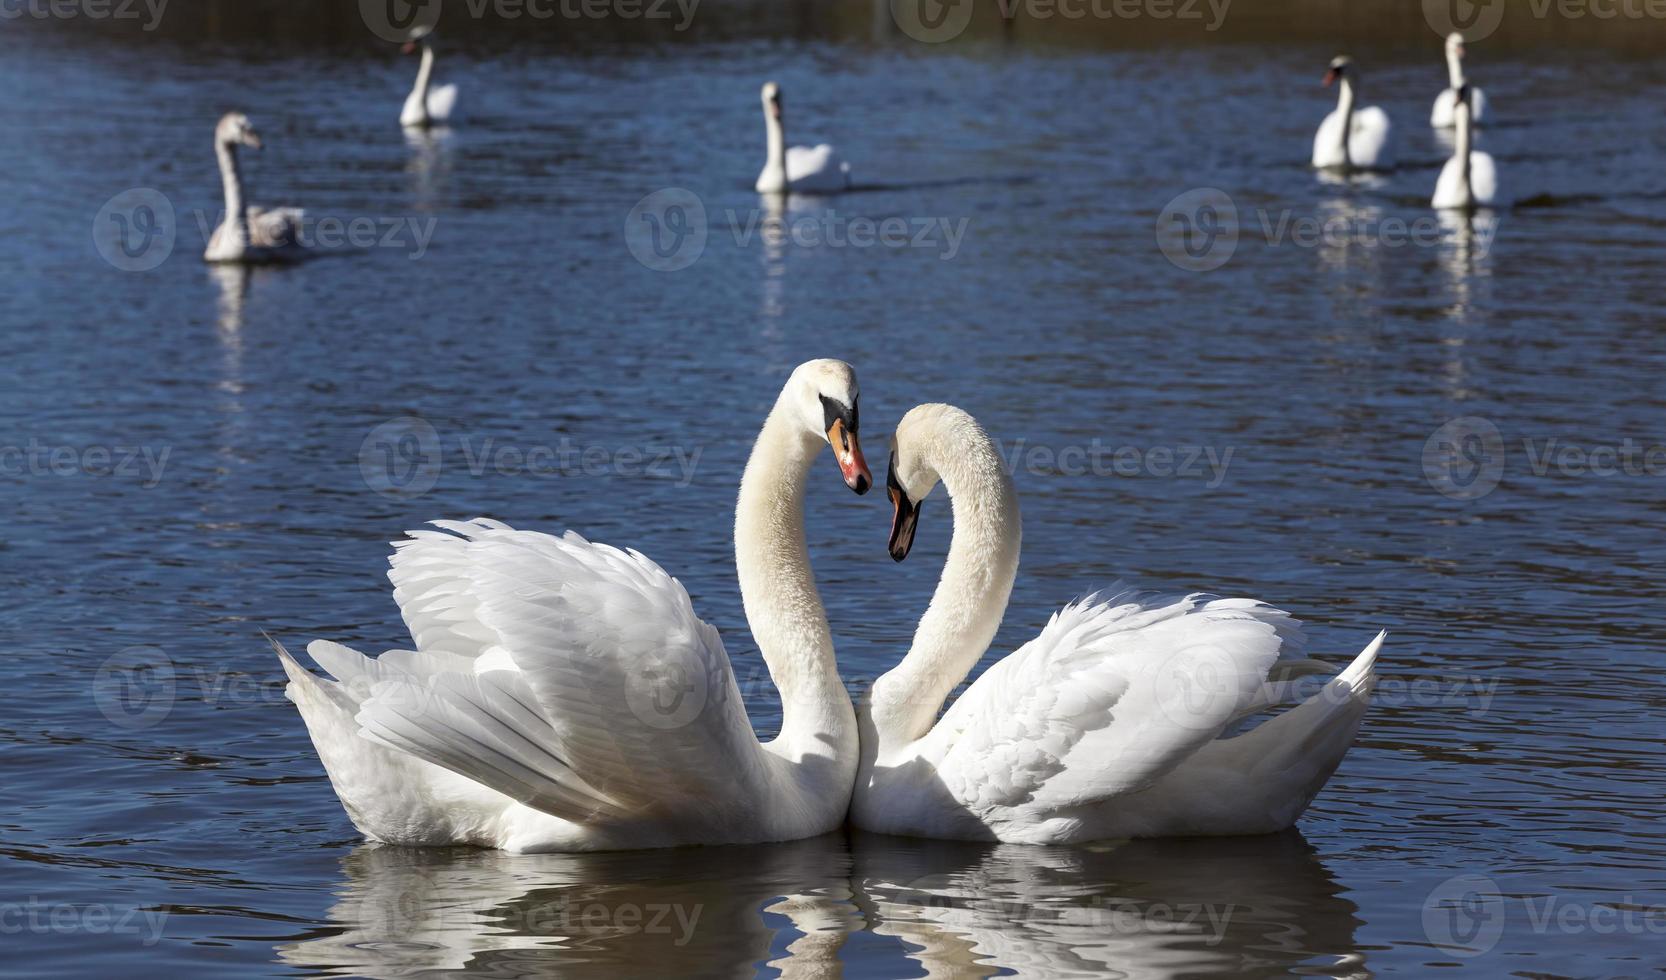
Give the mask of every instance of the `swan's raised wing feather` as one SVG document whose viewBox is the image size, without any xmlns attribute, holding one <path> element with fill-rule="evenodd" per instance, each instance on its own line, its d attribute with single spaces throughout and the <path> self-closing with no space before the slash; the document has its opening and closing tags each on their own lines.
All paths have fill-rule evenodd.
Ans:
<svg viewBox="0 0 1666 980">
<path fill-rule="evenodd" d="M 458 87 L 455 83 L 431 87 L 427 96 L 427 111 L 431 120 L 435 122 L 446 122 L 451 118 L 456 104 L 458 93 Z"/>
<path fill-rule="evenodd" d="M 1219 734 L 1236 718 L 1256 704 L 1270 669 L 1282 656 L 1298 656 L 1302 645 L 1299 624 L 1285 613 L 1253 601 L 1194 595 L 1174 600 L 1127 594 L 1103 602 L 1093 598 L 1062 609 L 1033 641 L 992 667 L 955 703 L 927 737 L 927 754 L 940 756 L 936 771 L 961 804 L 978 813 L 1034 803 L 1054 810 L 1142 789 Z"/>
<path fill-rule="evenodd" d="M 282 248 L 300 245 L 306 212 L 299 208 L 285 208 L 265 209 L 250 206 L 247 213 L 251 246 L 266 248 Z"/>
<path fill-rule="evenodd" d="M 720 820 L 764 800 L 765 761 L 743 706 L 725 650 L 715 630 L 697 617 L 682 585 L 641 554 L 590 543 L 574 533 L 559 537 L 483 522 L 437 524 L 453 534 L 426 536 L 400 550 L 395 574 L 419 644 L 493 641 L 472 649 L 474 674 L 439 674 L 414 687 L 408 682 L 379 684 L 361 712 L 361 724 L 378 738 L 568 819 L 584 819 L 565 795 L 577 791 L 651 821 L 657 810 L 699 805 Z M 515 675 L 513 690 L 499 690 L 499 673 Z M 539 787 L 538 776 L 558 785 Z"/>
</svg>

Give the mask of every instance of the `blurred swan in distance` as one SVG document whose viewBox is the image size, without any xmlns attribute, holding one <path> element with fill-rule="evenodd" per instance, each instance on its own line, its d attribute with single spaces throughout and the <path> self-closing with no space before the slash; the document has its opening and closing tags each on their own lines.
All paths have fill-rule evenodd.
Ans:
<svg viewBox="0 0 1666 980">
<path fill-rule="evenodd" d="M 970 415 L 949 405 L 921 405 L 906 414 L 893 437 L 888 486 L 894 509 L 890 554 L 900 562 L 912 546 L 921 503 L 941 481 L 949 492 L 955 525 L 945 568 L 905 658 L 877 681 L 858 708 L 863 751 L 852 808 L 852 823 L 864 829 L 903 835 L 1034 844 L 1070 844 L 1113 838 L 1263 834 L 1290 828 L 1341 762 L 1366 710 L 1382 633 L 1339 676 L 1315 683 L 1330 668 L 1302 657 L 1301 625 L 1286 613 L 1256 601 L 1195 594 L 1175 599 L 1135 593 L 1089 597 L 1056 613 L 1036 638 L 992 666 L 938 718 L 944 700 L 979 660 L 997 632 L 1016 576 L 1021 536 L 1016 493 L 996 445 Z M 1294 704 L 1244 731 L 1245 721 Z"/>
<path fill-rule="evenodd" d="M 1449 129 L 1456 126 L 1456 109 L 1460 99 L 1460 92 L 1468 84 L 1462 62 L 1468 53 L 1462 33 L 1454 32 L 1446 39 L 1445 50 L 1449 76 L 1449 86 L 1438 95 L 1431 112 L 1430 126 L 1439 129 Z M 1470 86 L 1471 98 L 1472 124 L 1478 126 L 1484 122 L 1487 102 L 1484 92 L 1476 86 Z"/>
<path fill-rule="evenodd" d="M 1334 83 L 1339 85 L 1338 107 L 1323 120 L 1315 135 L 1312 162 L 1313 168 L 1349 171 L 1392 169 L 1394 162 L 1391 139 L 1392 127 L 1386 112 L 1377 106 L 1357 106 L 1358 71 L 1352 59 L 1346 56 L 1337 56 L 1330 64 L 1324 83 L 1327 87 Z"/>
<path fill-rule="evenodd" d="M 1473 140 L 1470 105 L 1474 92 L 1466 86 L 1460 90 L 1456 112 L 1456 131 L 1453 155 L 1442 168 L 1432 200 L 1432 207 L 1438 210 L 1470 211 L 1502 204 L 1496 163 L 1490 154 L 1472 148 Z"/>
<path fill-rule="evenodd" d="M 404 44 L 401 51 L 407 55 L 420 49 L 421 57 L 417 77 L 401 111 L 400 121 L 402 126 L 424 128 L 448 123 L 452 119 L 458 94 L 457 84 L 431 85 L 435 56 L 430 34 L 423 31 Z"/>
<path fill-rule="evenodd" d="M 521 852 L 606 850 L 787 840 L 824 833 L 844 824 L 858 754 L 852 703 L 837 672 L 830 630 L 808 561 L 803 514 L 805 483 L 821 448 L 831 444 L 845 484 L 860 494 L 872 483 L 858 440 L 858 390 L 854 371 L 842 361 L 817 359 L 794 370 L 764 423 L 742 478 L 734 526 L 736 564 L 747 621 L 783 700 L 779 736 L 761 744 L 750 724 L 726 649 L 714 628 L 696 617 L 685 588 L 644 555 L 583 540 L 519 530 L 495 521 L 439 522 L 396 543 L 389 578 L 416 649 L 369 658 L 335 642 L 314 641 L 308 652 L 335 680 L 315 676 L 277 649 L 290 681 L 286 693 L 299 709 L 339 798 L 358 829 L 372 840 L 409 845 L 467 844 Z"/>
<path fill-rule="evenodd" d="M 204 257 L 207 262 L 257 263 L 290 260 L 305 254 L 300 241 L 305 211 L 297 208 L 261 208 L 247 203 L 247 189 L 243 179 L 238 147 L 263 149 L 263 141 L 246 115 L 239 112 L 228 112 L 218 123 L 215 132 L 215 146 L 224 192 L 224 217 L 211 236 Z"/>
<path fill-rule="evenodd" d="M 784 108 L 780 87 L 772 81 L 762 86 L 761 97 L 766 125 L 766 162 L 755 183 L 755 190 L 760 193 L 802 192 L 823 193 L 842 191 L 850 186 L 850 167 L 830 144 L 822 144 L 812 147 L 786 145 L 784 130 Z"/>
</svg>

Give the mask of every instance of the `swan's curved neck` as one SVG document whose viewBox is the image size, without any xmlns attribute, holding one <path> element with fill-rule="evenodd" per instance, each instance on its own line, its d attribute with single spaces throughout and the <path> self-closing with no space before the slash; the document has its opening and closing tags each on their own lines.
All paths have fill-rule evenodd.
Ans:
<svg viewBox="0 0 1666 980">
<path fill-rule="evenodd" d="M 897 667 L 876 680 L 867 706 L 878 746 L 864 745 L 864 751 L 898 748 L 924 736 L 931 728 L 945 699 L 978 662 L 997 632 L 1016 578 L 1021 541 L 1021 525 L 1016 493 L 996 445 L 968 416 L 943 418 L 922 457 L 937 470 L 950 497 L 954 530 L 945 566 L 927 611 L 922 617 L 908 653 Z"/>
<path fill-rule="evenodd" d="M 742 479 L 736 510 L 735 539 L 736 564 L 745 613 L 759 648 L 782 699 L 783 722 L 777 742 L 790 756 L 817 755 L 837 758 L 842 766 L 853 764 L 856 738 L 853 705 L 838 674 L 829 626 L 810 567 L 804 524 L 805 481 L 810 467 L 824 442 L 798 422 L 790 391 L 783 391 L 757 438 Z"/>
<path fill-rule="evenodd" d="M 235 147 L 227 142 L 216 140 L 216 149 L 223 185 L 225 205 L 225 221 L 233 224 L 239 228 L 245 228 L 247 220 L 247 213 L 238 155 Z"/>
<path fill-rule="evenodd" d="M 1344 74 L 1339 81 L 1339 96 L 1338 109 L 1342 117 L 1342 125 L 1340 131 L 1341 156 L 1347 166 L 1352 166 L 1350 145 L 1354 110 L 1356 102 L 1356 94 L 1351 79 Z"/>
<path fill-rule="evenodd" d="M 786 147 L 783 120 L 766 108 L 765 113 L 767 150 L 766 161 L 770 167 L 779 170 L 784 184 L 786 177 Z"/>
<path fill-rule="evenodd" d="M 412 96 L 421 97 L 425 106 L 427 96 L 429 92 L 434 59 L 434 50 L 430 43 L 424 40 L 422 44 L 421 60 L 417 77 L 412 92 Z"/>
<path fill-rule="evenodd" d="M 1467 101 L 1460 99 L 1456 107 L 1455 159 L 1459 161 L 1464 190 L 1464 200 L 1467 205 L 1474 200 L 1471 175 L 1472 159 L 1471 109 Z"/>
<path fill-rule="evenodd" d="M 1447 48 L 1447 58 L 1449 73 L 1449 83 L 1451 88 L 1455 90 L 1459 89 L 1465 84 L 1465 77 L 1462 65 L 1462 60 L 1456 48 Z"/>
</svg>

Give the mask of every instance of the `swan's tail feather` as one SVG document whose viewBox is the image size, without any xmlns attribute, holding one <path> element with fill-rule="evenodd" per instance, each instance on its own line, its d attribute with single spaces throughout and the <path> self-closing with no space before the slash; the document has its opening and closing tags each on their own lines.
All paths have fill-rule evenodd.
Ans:
<svg viewBox="0 0 1666 980">
<path fill-rule="evenodd" d="M 561 744 L 549 723 L 536 707 L 536 699 L 517 672 L 490 671 L 479 675 L 450 673 L 428 677 L 425 684 L 412 678 L 393 676 L 375 683 L 372 696 L 361 705 L 356 720 L 365 738 L 444 768 L 534 808 L 576 823 L 593 823 L 600 819 L 617 820 L 627 816 L 627 806 L 586 782 L 548 746 Z"/>
</svg>

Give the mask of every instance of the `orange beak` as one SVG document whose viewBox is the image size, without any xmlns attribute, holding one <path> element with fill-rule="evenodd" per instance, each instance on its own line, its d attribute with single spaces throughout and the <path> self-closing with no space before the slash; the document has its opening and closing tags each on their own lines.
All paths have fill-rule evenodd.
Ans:
<svg viewBox="0 0 1666 980">
<path fill-rule="evenodd" d="M 857 434 L 846 426 L 843 419 L 835 419 L 827 431 L 828 443 L 832 448 L 846 485 L 858 494 L 865 494 L 873 482 L 871 473 L 862 452 Z"/>
</svg>

